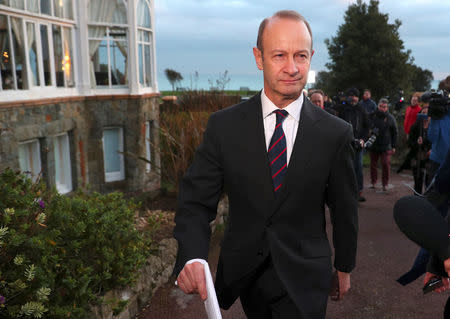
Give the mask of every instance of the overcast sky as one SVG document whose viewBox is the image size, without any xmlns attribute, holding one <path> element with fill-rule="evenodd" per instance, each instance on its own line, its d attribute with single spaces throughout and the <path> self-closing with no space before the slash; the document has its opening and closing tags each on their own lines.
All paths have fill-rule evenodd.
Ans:
<svg viewBox="0 0 450 319">
<path fill-rule="evenodd" d="M 231 74 L 258 74 L 251 48 L 255 45 L 258 26 L 262 19 L 281 9 L 293 9 L 299 12 L 310 22 L 313 33 L 315 54 L 312 60 L 311 69 L 317 71 L 324 70 L 329 58 L 324 40 L 336 35 L 337 29 L 344 21 L 344 14 L 349 4 L 355 2 L 351 0 L 218 0 L 155 0 L 155 30 L 158 73 L 162 73 L 164 69 L 171 68 L 181 72 L 185 78 L 196 71 L 202 74 L 217 74 L 226 70 Z M 400 35 L 406 49 L 410 49 L 417 65 L 432 71 L 436 80 L 441 80 L 450 74 L 450 0 L 380 0 L 379 8 L 382 13 L 389 13 L 390 23 L 397 19 L 401 19 Z"/>
</svg>

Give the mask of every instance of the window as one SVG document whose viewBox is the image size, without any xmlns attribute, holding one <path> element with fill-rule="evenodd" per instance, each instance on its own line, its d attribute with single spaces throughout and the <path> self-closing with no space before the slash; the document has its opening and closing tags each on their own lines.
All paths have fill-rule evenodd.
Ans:
<svg viewBox="0 0 450 319">
<path fill-rule="evenodd" d="M 145 136 L 146 154 L 146 158 L 149 162 L 150 161 L 152 160 L 151 153 L 151 136 L 152 123 L 151 121 L 147 121 L 145 125 Z M 151 171 L 151 163 L 146 163 L 146 170 L 147 172 Z"/>
<path fill-rule="evenodd" d="M 108 182 L 122 180 L 125 178 L 124 166 L 123 149 L 123 132 L 122 128 L 106 128 L 103 132 L 103 147 L 104 161 L 105 181 Z"/>
<path fill-rule="evenodd" d="M 90 0 L 88 4 L 89 24 L 88 28 L 89 44 L 90 68 L 90 79 L 92 87 L 101 86 L 111 87 L 114 86 L 128 86 L 128 37 L 127 32 L 128 28 L 127 21 L 127 9 L 126 2 L 122 0 Z"/>
<path fill-rule="evenodd" d="M 153 54 L 152 42 L 153 38 L 151 23 L 150 6 L 149 2 L 146 0 L 139 0 L 137 8 L 138 41 L 139 72 L 139 83 L 144 87 L 149 87 L 153 86 L 153 78 L 152 76 L 153 72 L 152 68 Z"/>
<path fill-rule="evenodd" d="M 55 163 L 55 184 L 58 191 L 59 192 L 64 194 L 70 192 L 72 189 L 71 159 L 70 155 L 70 151 L 69 138 L 67 133 L 65 133 L 54 137 L 53 138 L 54 157 Z"/>
<path fill-rule="evenodd" d="M 18 148 L 19 154 L 19 163 L 21 171 L 23 172 L 30 178 L 35 182 L 41 172 L 41 164 L 40 149 L 40 145 L 38 140 L 33 140 L 20 143 Z"/>
<path fill-rule="evenodd" d="M 23 2 L 27 7 L 27 11 L 35 12 L 37 16 L 21 16 L 15 12 L 12 16 L 7 13 L 0 13 L 0 90 L 26 90 L 35 87 L 55 86 L 60 87 L 71 87 L 75 86 L 73 67 L 73 26 L 61 25 L 56 22 L 51 23 L 47 20 L 39 17 L 39 11 L 46 13 L 53 11 L 52 2 L 43 0 L 32 0 Z M 72 7 L 72 1 L 58 0 L 64 6 Z M 21 7 L 20 1 L 9 1 L 10 6 Z"/>
<path fill-rule="evenodd" d="M 68 19 L 73 19 L 73 5 L 72 0 L 0 0 L 0 5 L 4 5 L 16 9 L 18 9 L 38 14 L 44 14 L 61 18 Z"/>
</svg>

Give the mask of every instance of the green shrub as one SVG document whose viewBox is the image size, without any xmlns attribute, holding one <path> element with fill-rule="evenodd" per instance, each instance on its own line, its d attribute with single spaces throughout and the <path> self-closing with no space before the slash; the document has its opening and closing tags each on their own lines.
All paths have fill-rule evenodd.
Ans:
<svg viewBox="0 0 450 319">
<path fill-rule="evenodd" d="M 102 294 L 111 289 L 130 284 L 134 281 L 137 271 L 144 263 L 149 251 L 149 237 L 146 238 L 135 229 L 134 218 L 138 206 L 135 202 L 125 200 L 119 192 L 105 195 L 96 193 L 90 194 L 79 192 L 70 197 L 60 195 L 53 190 L 47 190 L 42 183 L 34 184 L 22 175 L 8 169 L 0 173 L 0 317 L 11 318 L 21 317 L 48 318 L 85 318 L 90 304 L 99 302 Z"/>
</svg>

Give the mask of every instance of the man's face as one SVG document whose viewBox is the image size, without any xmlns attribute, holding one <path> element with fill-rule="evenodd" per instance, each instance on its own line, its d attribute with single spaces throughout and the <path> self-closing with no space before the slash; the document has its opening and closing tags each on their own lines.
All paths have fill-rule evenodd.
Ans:
<svg viewBox="0 0 450 319">
<path fill-rule="evenodd" d="M 284 107 L 299 97 L 306 84 L 308 73 L 313 52 L 311 49 L 311 39 L 307 27 L 303 22 L 290 19 L 272 18 L 268 23 L 264 31 L 262 39 L 263 52 L 254 47 L 253 51 L 257 66 L 264 74 L 264 90 L 266 95 L 273 103 L 279 107 Z"/>
<path fill-rule="evenodd" d="M 378 105 L 378 109 L 382 112 L 387 112 L 388 110 L 388 104 L 386 103 L 381 103 Z"/>
<path fill-rule="evenodd" d="M 317 106 L 318 106 L 323 109 L 324 107 L 324 102 L 323 97 L 322 95 L 318 93 L 313 93 L 310 98 L 311 102 Z"/>
<path fill-rule="evenodd" d="M 356 105 L 359 101 L 359 97 L 354 95 L 349 95 L 348 98 L 349 103 L 352 105 Z"/>
<path fill-rule="evenodd" d="M 411 99 L 411 105 L 415 106 L 418 105 L 418 101 L 419 101 L 417 97 L 415 96 L 414 95 Z"/>
<path fill-rule="evenodd" d="M 367 100 L 371 98 L 371 93 L 368 91 L 364 91 L 363 98 L 363 100 Z"/>
</svg>

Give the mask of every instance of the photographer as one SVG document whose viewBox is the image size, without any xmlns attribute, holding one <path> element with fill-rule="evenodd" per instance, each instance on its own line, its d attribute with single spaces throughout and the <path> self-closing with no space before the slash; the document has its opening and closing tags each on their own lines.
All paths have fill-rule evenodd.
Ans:
<svg viewBox="0 0 450 319">
<path fill-rule="evenodd" d="M 430 156 L 430 171 L 429 173 L 431 177 L 435 175 L 436 171 L 443 162 L 447 153 L 450 148 L 450 100 L 447 94 L 441 91 L 436 93 L 424 93 L 430 95 L 430 100 L 429 113 L 431 120 L 428 131 L 428 138 L 432 144 L 432 148 Z"/>
<path fill-rule="evenodd" d="M 369 130 L 369 123 L 367 113 L 359 103 L 359 90 L 355 88 L 347 89 L 346 100 L 336 106 L 337 116 L 351 124 L 353 128 L 353 134 L 355 139 L 353 144 L 355 152 L 354 165 L 357 178 L 359 194 L 358 200 L 363 203 L 366 199 L 362 196 L 363 184 L 362 155 L 362 148 L 366 139 L 367 139 Z"/>
<path fill-rule="evenodd" d="M 424 107 L 419 113 L 416 121 L 411 127 L 408 139 L 408 144 L 410 148 L 411 158 L 411 165 L 414 181 L 414 190 L 421 195 L 424 182 L 426 188 L 431 180 L 426 171 L 428 165 L 431 148 L 431 143 L 428 139 L 428 130 L 430 119 L 428 116 L 428 107 Z M 427 177 L 425 180 L 425 174 Z"/>
<path fill-rule="evenodd" d="M 395 153 L 395 149 L 397 137 L 397 127 L 395 119 L 388 111 L 388 100 L 384 98 L 381 98 L 378 104 L 378 108 L 370 117 L 372 132 L 377 132 L 377 138 L 369 148 L 370 156 L 370 168 L 372 189 L 377 182 L 377 169 L 378 161 L 381 157 L 382 177 L 382 190 L 386 191 L 389 180 L 390 172 L 390 157 Z"/>
</svg>

